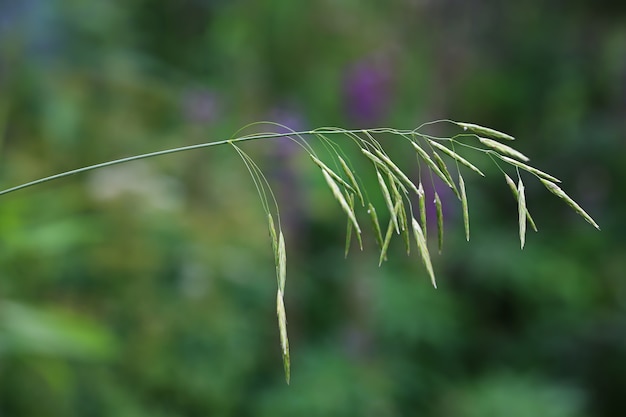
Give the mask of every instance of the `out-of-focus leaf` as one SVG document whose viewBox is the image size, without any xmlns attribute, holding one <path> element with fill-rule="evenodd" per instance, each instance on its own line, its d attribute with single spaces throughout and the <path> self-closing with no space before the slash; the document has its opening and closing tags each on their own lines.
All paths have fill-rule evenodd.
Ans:
<svg viewBox="0 0 626 417">
<path fill-rule="evenodd" d="M 0 356 L 14 354 L 31 354 L 56 357 L 73 358 L 85 360 L 98 360 L 111 359 L 116 354 L 116 343 L 112 335 L 98 323 L 77 314 L 55 309 L 41 309 L 14 302 L 4 301 L 0 303 Z"/>
</svg>

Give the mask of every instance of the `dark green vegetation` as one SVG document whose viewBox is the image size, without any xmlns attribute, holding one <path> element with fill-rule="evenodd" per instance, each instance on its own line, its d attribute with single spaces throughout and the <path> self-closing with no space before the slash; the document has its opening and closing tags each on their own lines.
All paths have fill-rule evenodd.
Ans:
<svg viewBox="0 0 626 417">
<path fill-rule="evenodd" d="M 27 1 L 0 5 L 0 189 L 72 168 L 139 153 L 230 137 L 234 129 L 255 120 L 270 119 L 300 130 L 323 125 L 413 128 L 421 122 L 444 117 L 491 126 L 517 136 L 516 148 L 532 158 L 533 165 L 563 179 L 563 188 L 600 222 L 604 232 L 598 233 L 536 181 L 525 181 L 526 202 L 541 233 L 528 233 L 525 250 L 519 251 L 517 205 L 501 175 L 487 161 L 474 161 L 488 176 L 465 175 L 473 239 L 466 243 L 461 209 L 453 193 L 437 182 L 447 227 L 443 254 L 436 255 L 436 222 L 428 236 L 440 289 L 433 290 L 418 256 L 406 257 L 401 239 L 394 243 L 380 269 L 374 236 L 365 237 L 365 250 L 343 259 L 345 221 L 316 166 L 288 140 L 242 145 L 258 162 L 278 195 L 289 258 L 286 300 L 292 356 L 292 384 L 284 385 L 276 324 L 274 267 L 265 218 L 249 176 L 234 150 L 226 147 L 159 158 L 74 177 L 0 198 L 0 414 L 12 416 L 379 415 L 480 416 L 622 416 L 622 392 L 626 382 L 624 198 L 623 127 L 626 36 L 620 24 L 625 12 L 597 3 L 573 2 L 560 7 L 534 2 L 498 6 L 475 2 L 399 2 L 379 8 L 359 2 L 157 2 Z M 416 159 L 402 148 L 388 152 L 402 167 L 412 167 Z M 377 178 L 362 178 L 374 189 Z M 425 207 L 433 220 L 437 209 Z"/>
</svg>

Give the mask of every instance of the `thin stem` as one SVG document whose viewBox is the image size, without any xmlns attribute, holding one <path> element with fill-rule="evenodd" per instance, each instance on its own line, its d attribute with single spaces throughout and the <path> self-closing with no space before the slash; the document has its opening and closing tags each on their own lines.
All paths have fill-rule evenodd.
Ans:
<svg viewBox="0 0 626 417">
<path fill-rule="evenodd" d="M 295 133 L 263 133 L 265 134 L 251 135 L 231 139 L 186 146 L 159 151 L 142 154 L 110 161 L 68 171 L 29 182 L 0 191 L 0 195 L 6 194 L 46 182 L 80 173 L 102 168 L 123 163 L 180 152 L 211 147 L 230 143 L 289 136 Z M 308 131 L 306 132 L 300 132 L 300 134 L 309 134 L 312 132 Z"/>
<path fill-rule="evenodd" d="M 248 140 L 260 139 L 260 137 L 255 137 L 249 136 L 235 139 L 187 146 L 137 155 L 88 166 L 81 168 L 68 171 L 29 182 L 0 191 L 0 195 L 7 194 L 22 189 L 49 181 L 84 172 L 119 164 L 142 159 L 179 152 L 226 144 L 232 142 L 236 142 Z"/>
<path fill-rule="evenodd" d="M 332 129 L 316 129 L 307 131 L 297 132 L 271 133 L 253 134 L 231 139 L 186 146 L 159 151 L 142 154 L 114 160 L 68 171 L 29 182 L 0 191 L 0 195 L 6 194 L 36 185 L 46 182 L 81 173 L 123 163 L 180 152 L 211 147 L 231 143 L 255 140 L 294 136 L 325 134 L 355 134 L 362 131 L 362 129 L 349 130 L 341 129 L 336 130 Z M 398 132 L 394 129 L 384 128 L 382 129 L 376 129 L 376 131 Z"/>
<path fill-rule="evenodd" d="M 401 130 L 390 128 L 358 129 L 345 129 L 330 127 L 319 128 L 300 132 L 292 131 L 280 133 L 259 133 L 241 136 L 230 139 L 180 147 L 137 155 L 88 166 L 64 172 L 25 183 L 0 191 L 0 196 L 6 194 L 46 182 L 89 171 L 124 163 L 158 156 L 228 144 L 239 142 L 284 137 L 289 137 L 310 153 L 314 153 L 312 148 L 307 144 L 303 137 L 307 135 L 321 137 L 330 142 L 332 148 L 336 151 L 334 143 L 324 135 L 342 134 L 355 141 L 359 147 L 366 148 L 370 146 L 382 150 L 380 143 L 373 138 L 373 134 L 384 133 L 389 133 L 402 136 L 410 141 L 414 141 L 411 137 L 420 136 L 424 139 L 448 140 L 473 149 L 492 155 L 500 156 L 492 151 L 473 147 L 464 143 L 456 141 L 456 138 L 477 135 L 465 133 L 458 134 L 450 138 L 440 138 L 417 132 L 423 127 L 435 123 L 456 123 L 445 119 L 423 124 L 414 130 Z M 365 134 L 367 138 L 362 138 L 358 134 Z M 292 139 L 294 136 L 301 140 Z"/>
</svg>

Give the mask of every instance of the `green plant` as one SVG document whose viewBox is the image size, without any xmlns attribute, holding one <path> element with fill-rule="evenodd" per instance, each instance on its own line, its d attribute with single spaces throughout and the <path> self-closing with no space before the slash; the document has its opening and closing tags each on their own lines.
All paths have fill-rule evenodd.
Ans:
<svg viewBox="0 0 626 417">
<path fill-rule="evenodd" d="M 385 128 L 349 130 L 329 127 L 300 132 L 291 131 L 284 126 L 272 123 L 267 124 L 281 128 L 285 133 L 258 133 L 241 135 L 242 129 L 230 139 L 187 146 L 118 159 L 69 171 L 43 178 L 0 191 L 1 195 L 56 179 L 117 164 L 179 152 L 221 145 L 230 145 L 240 157 L 248 170 L 258 192 L 262 207 L 267 216 L 276 267 L 277 285 L 277 311 L 283 360 L 287 384 L 290 377 L 290 362 L 284 302 L 286 275 L 286 248 L 277 201 L 268 181 L 255 161 L 239 146 L 240 142 L 286 137 L 296 142 L 319 168 L 332 193 L 347 216 L 346 255 L 354 234 L 362 248 L 362 229 L 358 220 L 356 207 L 358 202 L 368 212 L 380 251 L 379 265 L 386 257 L 390 241 L 394 234 L 401 235 L 408 253 L 413 239 L 434 287 L 437 287 L 427 242 L 426 204 L 423 181 L 430 181 L 434 185 L 434 175 L 451 189 L 461 202 L 466 240 L 470 238 L 468 201 L 461 166 L 483 177 L 483 172 L 473 163 L 457 152 L 456 147 L 486 154 L 503 174 L 518 203 L 520 246 L 524 248 L 527 223 L 536 231 L 536 226 L 526 206 L 525 189 L 520 173 L 525 171 L 539 179 L 547 189 L 569 205 L 590 224 L 599 229 L 595 221 L 557 185 L 560 180 L 527 164 L 529 158 L 502 142 L 515 140 L 511 135 L 478 125 L 447 120 L 440 120 L 424 124 L 412 130 Z M 389 216 L 386 228 L 382 228 L 376 209 L 345 151 L 336 140 L 337 136 L 347 138 L 371 164 Z M 417 181 L 412 180 L 390 157 L 383 146 L 383 139 L 398 138 L 405 141 L 410 150 L 414 152 L 420 169 Z M 438 137 L 422 132 L 426 127 L 438 123 L 449 123 L 462 131 L 449 137 Z M 438 248 L 440 252 L 443 244 L 443 212 L 441 198 L 435 189 L 434 198 L 436 207 Z M 508 166 L 516 170 L 517 184 L 501 166 Z M 321 158 L 319 144 L 323 147 L 328 158 Z M 454 177 L 443 155 L 452 162 Z M 423 180 L 422 164 L 429 177 Z M 417 208 L 413 207 L 413 198 L 417 198 Z M 315 144 L 309 138 L 318 139 Z"/>
</svg>

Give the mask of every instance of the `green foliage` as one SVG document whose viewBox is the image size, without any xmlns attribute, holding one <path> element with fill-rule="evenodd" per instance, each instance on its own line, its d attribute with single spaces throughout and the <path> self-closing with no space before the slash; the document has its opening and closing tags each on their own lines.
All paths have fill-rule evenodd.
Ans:
<svg viewBox="0 0 626 417">
<path fill-rule="evenodd" d="M 81 317 L 57 311 L 41 311 L 15 303 L 4 301 L 0 307 L 0 354 L 5 355 L 18 354 L 32 354 L 46 356 L 85 359 L 95 359 L 100 360 L 112 357 L 115 351 L 115 347 L 112 337 L 103 329 Z"/>
<path fill-rule="evenodd" d="M 620 3 L 579 2 L 563 5 L 533 0 L 524 3 L 420 2 L 158 1 L 0 1 L 0 189 L 70 169 L 126 156 L 232 136 L 232 129 L 255 120 L 276 120 L 299 132 L 326 124 L 349 127 L 396 126 L 404 128 L 447 115 L 515 134 L 517 142 L 495 139 L 532 158 L 531 164 L 564 181 L 559 186 L 603 226 L 598 234 L 546 187 L 522 169 L 529 230 L 534 221 L 542 233 L 527 233 L 524 251 L 520 251 L 518 204 L 488 154 L 433 139 L 480 169 L 485 178 L 430 142 L 457 181 L 457 161 L 467 189 L 472 244 L 465 243 L 462 207 L 449 187 L 433 173 L 434 187 L 407 140 L 378 137 L 390 159 L 412 179 L 424 195 L 411 198 L 416 219 L 424 229 L 439 287 L 434 292 L 411 235 L 411 257 L 404 256 L 406 234 L 396 235 L 371 160 L 345 140 L 334 137 L 346 151 L 341 156 L 377 213 L 381 243 L 357 193 L 353 204 L 363 236 L 363 252 L 358 251 L 354 228 L 350 257 L 343 257 L 347 221 L 317 165 L 285 139 L 237 144 L 259 165 L 276 194 L 289 264 L 284 299 L 292 362 L 291 385 L 285 384 L 275 301 L 277 293 L 267 219 L 250 176 L 231 145 L 118 165 L 0 197 L 0 302 L 17 304 L 40 316 L 68 317 L 72 329 L 55 335 L 72 340 L 73 331 L 108 335 L 76 356 L 13 349 L 0 354 L 0 414 L 10 416 L 183 416 L 310 415 L 421 415 L 429 417 L 495 410 L 509 402 L 505 415 L 521 410 L 604 417 L 622 416 L 626 368 L 623 310 L 626 301 L 623 150 L 624 8 Z M 355 189 L 344 168 L 313 137 L 318 157 Z M 435 192 L 441 201 L 446 250 L 438 256 Z M 461 126 L 438 124 L 424 131 L 442 139 L 463 131 Z M 518 189 L 517 170 L 491 154 Z M 388 229 L 385 266 L 377 266 Z M 270 196 L 269 205 L 278 234 L 278 218 Z M 380 173 L 394 196 L 388 173 Z M 468 139 L 467 144 L 485 147 L 478 139 Z"/>
<path fill-rule="evenodd" d="M 442 416 L 474 417 L 498 417 L 504 415 L 515 417 L 530 417 L 539 415 L 550 417 L 576 417 L 584 415 L 584 409 L 580 393 L 573 389 L 556 385 L 530 377 L 507 375 L 490 375 L 456 394 L 452 393 L 442 406 Z"/>
<path fill-rule="evenodd" d="M 272 216 L 271 201 L 278 216 L 279 210 L 275 195 L 268 181 L 256 162 L 235 143 L 245 141 L 287 137 L 301 146 L 320 169 L 329 188 L 348 218 L 349 224 L 346 241 L 346 254 L 349 247 L 351 232 L 353 227 L 362 247 L 361 232 L 354 205 L 355 193 L 363 187 L 356 180 L 357 172 L 353 172 L 341 157 L 342 147 L 329 136 L 341 135 L 354 142 L 365 156 L 373 163 L 376 174 L 390 217 L 387 234 L 381 249 L 380 260 L 385 259 L 393 229 L 404 236 L 408 254 L 410 253 L 409 218 L 419 253 L 433 285 L 437 287 L 435 276 L 424 230 L 427 226 L 424 216 L 420 216 L 422 225 L 414 218 L 409 189 L 421 198 L 420 191 L 402 170 L 387 155 L 377 135 L 388 134 L 408 140 L 417 153 L 417 157 L 427 163 L 430 169 L 431 179 L 433 171 L 451 188 L 461 201 L 466 240 L 469 240 L 469 213 L 465 185 L 462 175 L 458 171 L 458 185 L 454 182 L 446 164 L 432 147 L 428 153 L 419 142 L 420 138 L 427 144 L 434 143 L 434 138 L 421 132 L 423 125 L 411 131 L 402 131 L 394 129 L 376 129 L 350 130 L 335 128 L 325 128 L 302 132 L 290 132 L 283 134 L 266 133 L 246 135 L 223 141 L 212 142 L 124 158 L 90 166 L 47 177 L 0 191 L 1 195 L 63 177 L 147 158 L 213 146 L 230 144 L 240 156 L 249 172 L 259 195 L 263 209 L 268 217 L 271 242 L 274 252 L 278 285 L 276 305 L 282 354 L 286 381 L 290 381 L 290 358 L 286 314 L 284 302 L 286 275 L 286 246 L 279 216 L 278 231 Z M 527 157 L 509 147 L 478 136 L 480 142 L 493 150 L 471 147 L 473 150 L 494 155 L 516 167 L 525 170 L 538 178 L 558 197 L 565 200 L 573 209 L 595 227 L 600 229 L 593 219 L 555 184 L 544 179 L 553 177 L 532 167 L 504 157 L 500 152 L 528 161 Z M 345 179 L 330 168 L 316 156 L 314 148 L 304 136 L 313 136 L 323 143 L 333 159 L 341 160 Z M 517 190 L 520 240 L 522 249 L 525 241 L 527 212 L 523 184 L 520 177 Z M 454 122 L 443 120 L 470 130 L 508 140 L 515 138 L 497 131 L 473 124 Z M 443 234 L 442 205 L 439 196 L 435 194 L 440 252 L 442 247 Z M 468 138 L 468 134 L 459 134 L 450 138 L 440 139 L 460 146 L 470 146 L 459 140 Z M 358 191 L 360 198 L 371 207 L 372 203 Z M 466 159 L 456 155 L 455 161 L 461 160 L 473 167 Z M 379 233 L 376 220 L 374 220 L 374 232 Z M 381 173 L 388 177 L 386 182 Z M 434 164 L 430 155 L 436 160 Z"/>
</svg>

